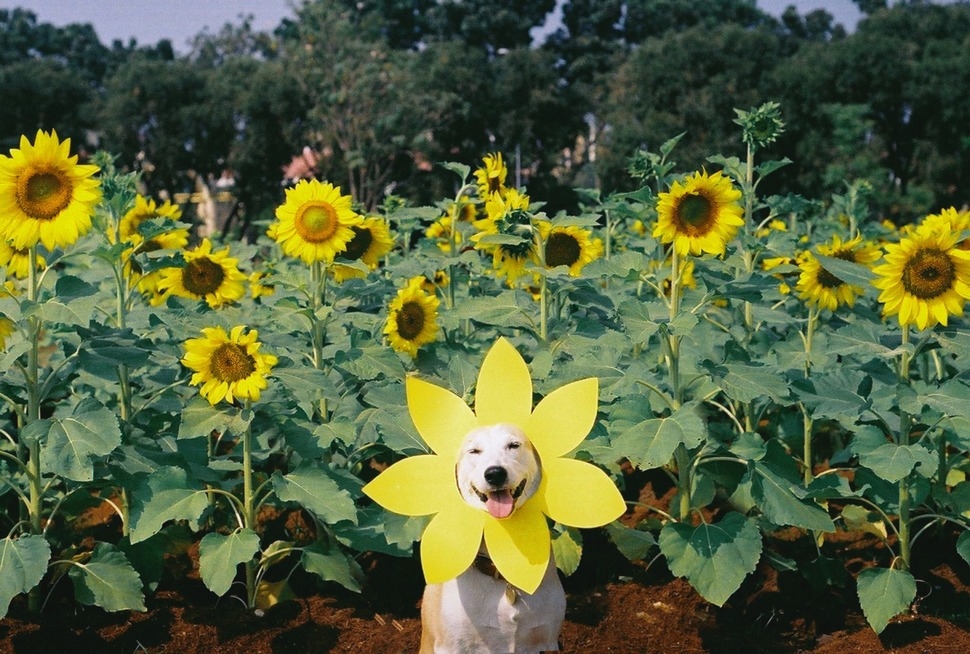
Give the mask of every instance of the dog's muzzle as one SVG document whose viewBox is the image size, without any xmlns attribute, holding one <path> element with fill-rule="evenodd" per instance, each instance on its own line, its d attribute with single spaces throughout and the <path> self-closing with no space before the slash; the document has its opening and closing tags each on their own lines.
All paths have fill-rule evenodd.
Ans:
<svg viewBox="0 0 970 654">
<path fill-rule="evenodd" d="M 526 479 L 523 479 L 514 489 L 506 488 L 492 490 L 485 492 L 481 491 L 472 484 L 472 489 L 484 505 L 486 510 L 492 517 L 500 519 L 509 517 L 515 509 L 515 501 L 523 494 L 526 484 Z"/>
</svg>

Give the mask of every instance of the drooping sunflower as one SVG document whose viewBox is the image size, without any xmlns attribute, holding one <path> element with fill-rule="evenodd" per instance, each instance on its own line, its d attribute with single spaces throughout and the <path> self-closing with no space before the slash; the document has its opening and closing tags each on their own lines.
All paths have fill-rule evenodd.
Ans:
<svg viewBox="0 0 970 654">
<path fill-rule="evenodd" d="M 393 349 L 416 357 L 420 347 L 435 341 L 438 329 L 437 312 L 440 302 L 436 295 L 426 292 L 423 287 L 426 281 L 424 276 L 415 276 L 405 286 L 388 305 L 388 316 L 384 331 Z"/>
<path fill-rule="evenodd" d="M 32 145 L 25 135 L 21 136 L 19 149 L 10 149 L 10 156 L 0 155 L 0 238 L 10 241 L 16 249 L 27 249 L 41 242 L 48 250 L 70 245 L 91 228 L 91 218 L 95 208 L 101 199 L 100 182 L 94 176 L 99 170 L 98 166 L 77 164 L 78 155 L 70 155 L 70 139 L 59 140 L 56 131 L 48 133 L 39 129 Z"/>
<path fill-rule="evenodd" d="M 485 202 L 494 194 L 504 195 L 507 190 L 505 186 L 508 172 L 501 153 L 490 153 L 483 156 L 483 166 L 473 171 L 477 182 L 479 197 Z"/>
<path fill-rule="evenodd" d="M 866 292 L 862 287 L 845 282 L 825 268 L 811 251 L 806 251 L 798 260 L 800 275 L 795 287 L 798 296 L 809 304 L 834 312 L 840 305 L 852 307 L 856 298 Z M 820 255 L 869 266 L 879 259 L 881 254 L 876 246 L 864 241 L 858 236 L 844 243 L 838 235 L 834 235 L 829 244 L 820 244 L 816 249 Z"/>
<path fill-rule="evenodd" d="M 228 334 L 222 327 L 211 327 L 202 329 L 202 337 L 187 340 L 184 345 L 185 353 L 180 362 L 194 372 L 189 383 L 194 386 L 201 385 L 200 394 L 213 405 L 223 400 L 232 403 L 237 399 L 255 401 L 259 399 L 261 391 L 268 386 L 267 377 L 277 362 L 277 356 L 260 352 L 261 343 L 257 340 L 259 332 L 252 330 L 247 333 L 244 326 L 234 326 Z"/>
<path fill-rule="evenodd" d="M 567 266 L 571 276 L 579 276 L 583 268 L 593 261 L 602 256 L 604 249 L 602 240 L 593 237 L 591 231 L 574 225 L 554 227 L 550 221 L 538 220 L 535 225 L 541 237 L 544 250 L 544 262 L 547 268 L 554 268 L 560 266 Z"/>
<path fill-rule="evenodd" d="M 30 266 L 30 250 L 25 248 L 21 249 L 16 248 L 4 241 L 0 241 L 0 266 L 6 266 L 7 277 L 12 277 L 18 279 L 23 279 L 28 278 Z M 35 260 L 35 270 L 41 270 L 46 266 L 46 262 L 45 258 L 38 254 Z"/>
<path fill-rule="evenodd" d="M 679 255 L 699 255 L 703 252 L 719 255 L 725 253 L 726 244 L 732 239 L 743 222 L 743 209 L 740 203 L 742 193 L 719 171 L 709 176 L 705 170 L 673 183 L 669 192 L 661 192 L 658 197 L 657 212 L 659 216 L 652 235 L 665 244 L 672 243 Z"/>
<path fill-rule="evenodd" d="M 339 187 L 314 179 L 300 181 L 294 187 L 287 189 L 285 202 L 276 209 L 277 221 L 270 226 L 269 236 L 278 242 L 286 255 L 299 258 L 308 264 L 319 262 L 330 264 L 338 254 L 344 251 L 356 235 L 352 228 L 362 223 L 362 218 L 352 209 L 352 198 L 348 195 L 342 195 Z"/>
<path fill-rule="evenodd" d="M 199 246 L 184 253 L 184 265 L 180 267 L 167 268 L 162 271 L 156 287 L 163 301 L 172 295 L 192 299 L 204 299 L 210 307 L 217 308 L 240 299 L 245 295 L 246 276 L 238 267 L 238 259 L 230 257 L 229 245 L 219 251 L 213 252 L 211 240 L 205 238 Z"/>
<path fill-rule="evenodd" d="M 522 194 L 514 189 L 510 189 L 503 197 L 495 193 L 486 204 L 486 217 L 473 223 L 479 231 L 471 237 L 476 249 L 491 253 L 493 260 L 493 269 L 498 277 L 505 278 L 509 286 L 514 286 L 515 282 L 526 273 L 526 263 L 536 262 L 536 255 L 532 216 L 528 210 L 530 202 L 528 195 Z"/>
<path fill-rule="evenodd" d="M 382 257 L 389 253 L 393 247 L 394 242 L 387 225 L 383 219 L 378 217 L 362 218 L 360 224 L 352 226 L 354 236 L 348 243 L 345 250 L 337 254 L 332 271 L 337 282 L 341 282 L 347 279 L 365 277 L 365 273 L 361 270 L 352 267 L 339 265 L 341 261 L 360 261 L 372 270 L 376 269 Z"/>
<path fill-rule="evenodd" d="M 427 583 L 442 583 L 462 573 L 471 565 L 484 541 L 497 570 L 511 585 L 533 594 L 547 570 L 552 550 L 547 517 L 561 524 L 579 528 L 596 528 L 619 518 L 625 510 L 625 502 L 613 481 L 592 463 L 565 457 L 582 442 L 595 423 L 598 405 L 598 382 L 595 377 L 572 382 L 550 392 L 533 408 L 533 382 L 526 362 L 508 341 L 499 338 L 486 355 L 477 378 L 473 411 L 460 396 L 412 375 L 406 379 L 407 402 L 412 421 L 433 454 L 411 456 L 392 465 L 364 487 L 363 492 L 392 512 L 415 516 L 433 515 L 421 537 L 421 561 Z M 498 518 L 481 508 L 471 506 L 463 498 L 455 480 L 455 464 L 461 442 L 472 429 L 505 423 L 521 429 L 538 454 L 543 466 L 542 480 L 536 494 L 506 517 Z"/>
<path fill-rule="evenodd" d="M 947 325 L 949 315 L 962 315 L 964 302 L 970 298 L 970 251 L 957 248 L 958 235 L 949 229 L 915 230 L 910 236 L 902 238 L 899 243 L 886 245 L 884 263 L 872 269 L 876 276 L 872 284 L 881 291 L 878 299 L 883 305 L 883 316 L 897 315 L 901 326 L 916 325 L 920 330 L 940 324 Z"/>
</svg>

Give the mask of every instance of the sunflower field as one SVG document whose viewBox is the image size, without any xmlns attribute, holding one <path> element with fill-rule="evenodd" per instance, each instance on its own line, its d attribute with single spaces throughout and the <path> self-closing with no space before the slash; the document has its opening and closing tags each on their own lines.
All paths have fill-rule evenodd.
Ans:
<svg viewBox="0 0 970 654">
<path fill-rule="evenodd" d="M 866 618 L 877 633 L 912 604 L 918 590 L 910 558 L 928 532 L 940 535 L 970 563 L 970 335 L 962 314 L 970 292 L 970 212 L 947 207 L 904 229 L 865 221 L 868 186 L 848 182 L 845 194 L 816 200 L 759 195 L 759 182 L 788 163 L 759 156 L 785 127 L 774 102 L 735 113 L 745 152 L 712 156 L 702 170 L 680 170 L 675 160 L 678 137 L 629 159 L 640 190 L 608 196 L 580 188 L 581 212 L 547 215 L 526 184 L 514 187 L 503 153 L 485 153 L 478 168 L 441 162 L 454 176 L 454 194 L 431 206 L 412 207 L 389 196 L 378 213 L 367 215 L 337 186 L 312 178 L 285 189 L 274 217 L 253 242 L 198 238 L 176 204 L 138 194 L 138 175 L 117 169 L 109 153 L 80 164 L 68 138 L 41 130 L 0 158 L 0 260 L 5 272 L 0 308 L 0 401 L 0 498 L 7 531 L 0 545 L 0 616 L 17 600 L 37 612 L 50 586 L 70 583 L 77 602 L 111 611 L 140 611 L 161 582 L 167 555 L 197 542 L 201 580 L 215 596 L 235 596 L 252 608 L 287 600 L 287 572 L 298 568 L 352 590 L 361 589 L 363 551 L 409 557 L 430 518 L 392 514 L 367 498 L 361 488 L 391 463 L 430 451 L 410 420 L 405 381 L 415 375 L 470 401 L 484 353 L 502 337 L 528 362 L 536 402 L 559 386 L 590 377 L 598 379 L 598 410 L 591 434 L 566 456 L 597 465 L 622 491 L 629 470 L 663 470 L 677 489 L 668 505 L 647 507 L 628 496 L 628 515 L 604 528 L 610 540 L 628 559 L 649 563 L 660 558 L 712 605 L 722 606 L 761 561 L 799 572 L 821 585 L 854 583 Z M 862 530 L 882 538 L 886 557 L 856 573 L 825 553 L 824 542 L 840 532 Z M 552 552 L 565 575 L 575 571 L 583 552 L 583 530 L 552 523 Z M 101 539 L 76 541 L 68 525 L 91 506 L 110 506 L 117 528 Z M 792 530 L 813 554 L 796 559 L 770 549 L 767 535 Z M 309 528 L 280 534 L 264 528 L 268 511 L 301 513 Z"/>
</svg>

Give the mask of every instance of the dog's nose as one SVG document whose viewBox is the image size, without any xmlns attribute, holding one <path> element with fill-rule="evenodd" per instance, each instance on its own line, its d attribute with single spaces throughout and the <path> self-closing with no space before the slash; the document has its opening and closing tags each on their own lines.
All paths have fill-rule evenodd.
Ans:
<svg viewBox="0 0 970 654">
<path fill-rule="evenodd" d="M 484 472 L 484 479 L 490 484 L 494 486 L 502 486 L 507 480 L 508 474 L 505 468 L 501 466 L 490 466 Z"/>
</svg>

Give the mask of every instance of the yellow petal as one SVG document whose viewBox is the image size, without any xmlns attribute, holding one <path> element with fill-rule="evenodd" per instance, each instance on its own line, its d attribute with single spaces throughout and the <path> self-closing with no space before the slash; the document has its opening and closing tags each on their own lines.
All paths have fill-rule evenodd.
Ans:
<svg viewBox="0 0 970 654">
<path fill-rule="evenodd" d="M 483 525 L 487 515 L 484 511 L 477 510 L 462 501 L 458 503 L 449 502 L 449 506 L 434 517 L 424 531 L 421 542 L 421 561 L 427 583 L 442 583 L 459 575 L 472 565 L 481 545 Z"/>
<path fill-rule="evenodd" d="M 408 405 L 411 417 L 418 432 L 432 450 L 452 461 L 464 436 L 478 424 L 470 407 L 459 397 L 448 390 L 415 377 L 408 377 L 406 381 L 406 392 Z"/>
<path fill-rule="evenodd" d="M 475 403 L 475 412 L 481 425 L 508 423 L 523 426 L 531 414 L 532 406 L 532 383 L 531 376 L 525 361 L 514 347 L 505 338 L 499 338 L 490 349 L 483 362 L 478 376 Z"/>
<path fill-rule="evenodd" d="M 571 451 L 582 442 L 592 428 L 595 421 L 598 408 L 598 379 L 588 378 L 565 385 L 548 394 L 536 407 L 525 426 L 524 431 L 543 459 L 558 457 Z"/>
<path fill-rule="evenodd" d="M 453 495 L 460 499 L 454 475 L 454 463 L 450 458 L 434 455 L 417 455 L 402 460 L 392 465 L 363 487 L 363 492 L 385 508 L 399 514 L 415 516 L 427 515 L 441 511 L 447 505 L 448 495 Z"/>
<path fill-rule="evenodd" d="M 543 461 L 543 482 L 536 499 L 543 503 L 546 514 L 559 523 L 578 528 L 591 528 L 604 525 L 620 517 L 626 508 L 623 498 L 613 481 L 597 467 L 584 461 L 558 458 Z"/>
<path fill-rule="evenodd" d="M 548 566 L 551 550 L 549 529 L 539 503 L 533 501 L 529 501 L 516 510 L 510 517 L 501 520 L 487 517 L 484 524 L 484 535 L 489 555 L 498 570 L 509 583 L 527 593 L 533 593 L 538 587 Z"/>
</svg>

